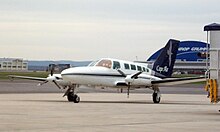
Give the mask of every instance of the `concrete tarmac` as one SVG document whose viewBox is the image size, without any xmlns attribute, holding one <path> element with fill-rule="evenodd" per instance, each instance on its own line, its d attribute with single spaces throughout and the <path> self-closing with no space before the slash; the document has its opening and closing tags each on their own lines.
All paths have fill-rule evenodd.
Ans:
<svg viewBox="0 0 220 132">
<path fill-rule="evenodd" d="M 0 94 L 0 131 L 15 132 L 13 131 L 30 132 L 44 132 L 55 131 L 59 132 L 61 131 L 65 132 L 69 131 L 80 132 L 98 132 L 109 131 L 119 132 L 123 131 L 130 132 L 144 132 L 149 131 L 164 132 L 177 131 L 175 132 L 197 131 L 201 132 L 216 131 L 220 131 L 220 114 L 218 111 L 219 105 L 210 104 L 205 95 L 169 94 L 164 94 L 160 104 L 152 104 L 151 94 L 131 94 L 130 98 L 126 98 L 126 94 L 112 93 L 83 93 L 79 94 L 81 98 L 81 102 L 77 104 L 66 101 L 66 98 L 61 98 L 62 94 L 57 93 L 53 94 L 54 93 L 44 94 L 36 93 L 34 94 Z"/>
<path fill-rule="evenodd" d="M 64 98 L 62 97 L 63 93 L 55 93 L 46 91 L 46 93 L 39 93 L 38 91 L 34 93 L 30 93 L 31 91 L 24 93 L 20 92 L 29 88 L 34 88 L 30 85 L 25 83 L 21 84 L 4 82 L 0 82 L 0 91 L 2 91 L 0 95 L 0 131 L 12 132 L 16 131 L 23 132 L 47 132 L 51 131 L 64 132 L 70 131 L 77 132 L 97 132 L 110 131 L 119 132 L 123 131 L 130 132 L 150 132 L 154 131 L 159 132 L 178 131 L 176 132 L 195 131 L 203 132 L 210 131 L 220 131 L 220 114 L 218 111 L 220 108 L 218 104 L 210 104 L 209 99 L 207 99 L 205 94 L 195 94 L 188 92 L 182 94 L 178 92 L 178 94 L 173 93 L 169 94 L 162 94 L 162 100 L 160 104 L 152 104 L 152 94 L 136 93 L 132 93 L 128 99 L 126 93 L 99 93 L 91 92 L 78 94 L 81 99 L 80 103 L 76 104 L 69 102 Z M 4 89 L 15 85 L 12 92 L 8 91 L 4 92 Z M 19 84 L 22 89 L 18 92 L 14 91 Z"/>
</svg>

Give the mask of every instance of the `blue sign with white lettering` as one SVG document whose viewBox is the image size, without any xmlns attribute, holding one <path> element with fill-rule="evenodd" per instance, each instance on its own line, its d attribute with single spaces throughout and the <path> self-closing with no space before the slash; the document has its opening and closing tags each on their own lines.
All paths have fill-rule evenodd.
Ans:
<svg viewBox="0 0 220 132">
<path fill-rule="evenodd" d="M 178 52 L 177 53 L 176 60 L 185 61 L 204 61 L 205 59 L 204 55 L 206 51 L 207 47 L 206 48 L 206 43 L 197 41 L 181 41 L 179 44 Z M 161 49 L 156 52 L 149 58 L 148 59 L 147 61 L 154 61 L 160 53 L 162 49 Z"/>
</svg>

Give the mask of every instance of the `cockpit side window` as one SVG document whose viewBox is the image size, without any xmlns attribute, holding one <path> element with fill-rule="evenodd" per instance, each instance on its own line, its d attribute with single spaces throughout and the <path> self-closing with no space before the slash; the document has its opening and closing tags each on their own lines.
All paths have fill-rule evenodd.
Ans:
<svg viewBox="0 0 220 132">
<path fill-rule="evenodd" d="M 105 60 L 102 60 L 95 65 L 97 66 L 106 67 L 107 68 L 111 68 L 112 67 L 112 63 L 111 60 L 103 59 Z"/>
<path fill-rule="evenodd" d="M 113 69 L 120 69 L 121 67 L 119 62 L 117 61 L 113 61 Z"/>
<path fill-rule="evenodd" d="M 149 70 L 150 69 L 146 68 L 146 72 L 149 72 Z"/>
<path fill-rule="evenodd" d="M 149 69 L 144 67 L 143 68 L 144 73 L 145 72 L 149 72 Z"/>
</svg>

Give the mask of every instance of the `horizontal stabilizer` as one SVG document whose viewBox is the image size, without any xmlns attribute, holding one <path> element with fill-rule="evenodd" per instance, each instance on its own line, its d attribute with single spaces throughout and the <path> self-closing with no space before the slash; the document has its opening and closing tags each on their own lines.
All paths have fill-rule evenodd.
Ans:
<svg viewBox="0 0 220 132">
<path fill-rule="evenodd" d="M 154 85 L 156 85 L 161 86 L 159 85 L 167 86 L 181 84 L 183 84 L 197 82 L 206 81 L 205 77 L 187 77 L 185 78 L 171 78 L 167 79 L 169 78 L 166 79 L 153 81 L 151 83 Z"/>
</svg>

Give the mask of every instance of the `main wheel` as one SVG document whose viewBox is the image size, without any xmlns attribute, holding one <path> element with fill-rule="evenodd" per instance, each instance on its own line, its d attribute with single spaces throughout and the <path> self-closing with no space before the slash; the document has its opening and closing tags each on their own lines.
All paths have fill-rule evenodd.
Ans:
<svg viewBox="0 0 220 132">
<path fill-rule="evenodd" d="M 74 103 L 79 103 L 80 101 L 80 97 L 78 95 L 74 95 L 73 100 Z"/>
<path fill-rule="evenodd" d="M 153 96 L 153 102 L 156 103 L 160 103 L 160 96 L 158 95 L 159 93 L 154 92 L 152 96 Z"/>
</svg>

